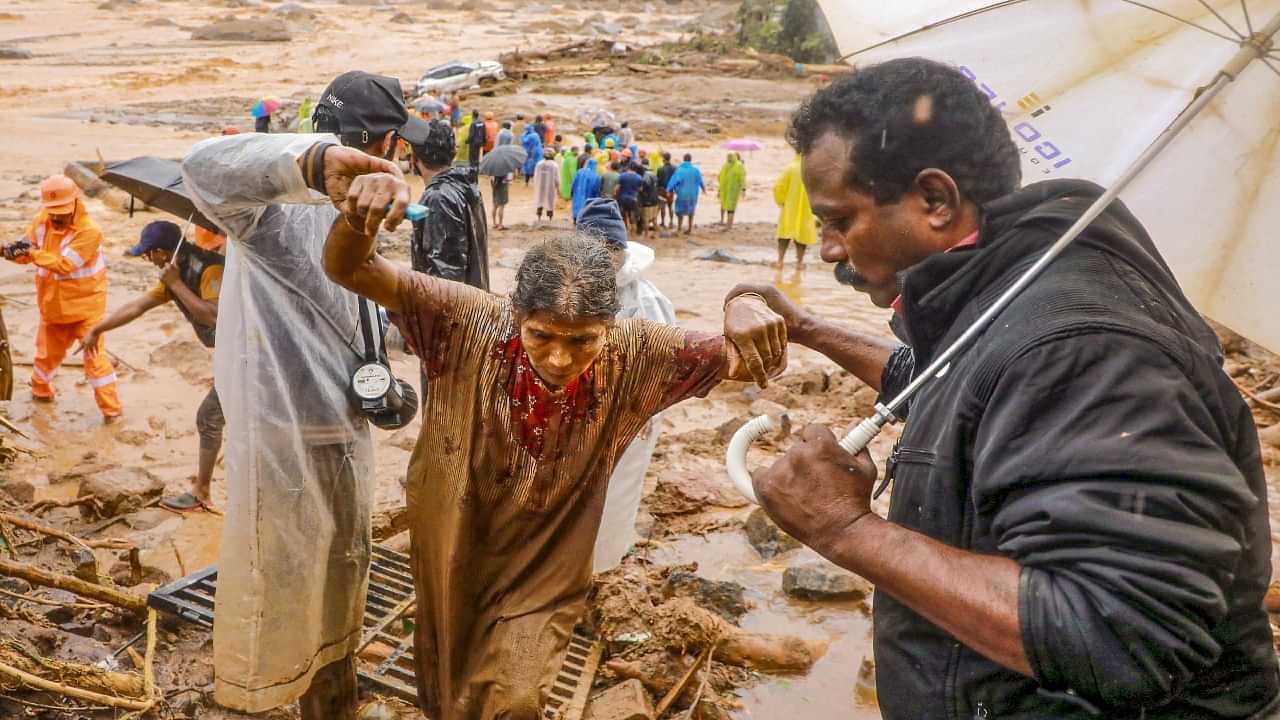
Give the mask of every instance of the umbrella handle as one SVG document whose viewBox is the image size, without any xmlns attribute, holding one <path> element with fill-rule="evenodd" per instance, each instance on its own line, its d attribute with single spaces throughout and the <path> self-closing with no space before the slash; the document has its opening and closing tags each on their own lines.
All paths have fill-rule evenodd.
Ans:
<svg viewBox="0 0 1280 720">
<path fill-rule="evenodd" d="M 750 421 L 738 430 L 731 439 L 726 452 L 726 470 L 736 489 L 750 502 L 759 504 L 754 489 L 750 473 L 746 466 L 747 452 L 752 442 L 765 435 L 776 431 L 779 427 L 778 423 L 768 415 L 762 415 Z M 862 452 L 879 433 L 885 424 L 892 420 L 893 416 L 878 406 L 876 414 L 864 419 L 838 442 L 840 447 L 851 455 L 856 455 Z"/>
</svg>

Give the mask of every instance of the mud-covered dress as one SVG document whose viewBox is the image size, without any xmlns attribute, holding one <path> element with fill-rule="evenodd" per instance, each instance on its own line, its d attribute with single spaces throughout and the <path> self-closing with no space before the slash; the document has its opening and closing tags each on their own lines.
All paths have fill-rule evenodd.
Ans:
<svg viewBox="0 0 1280 720">
<path fill-rule="evenodd" d="M 537 718 L 576 622 L 582 617 L 592 573 L 592 553 L 610 475 L 619 456 L 652 415 L 685 398 L 705 395 L 718 381 L 726 361 L 726 340 L 644 320 L 621 320 L 610 329 L 601 355 L 586 373 L 555 393 L 544 386 L 528 362 L 508 300 L 466 286 L 407 271 L 400 277 L 401 312 L 396 320 L 431 380 L 419 439 L 411 461 L 407 486 L 418 607 L 415 637 L 420 704 L 432 720 Z"/>
</svg>

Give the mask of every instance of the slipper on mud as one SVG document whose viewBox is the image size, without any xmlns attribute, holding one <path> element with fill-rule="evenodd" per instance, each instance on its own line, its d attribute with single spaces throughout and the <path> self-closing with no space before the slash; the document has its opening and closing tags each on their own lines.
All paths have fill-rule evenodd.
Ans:
<svg viewBox="0 0 1280 720">
<path fill-rule="evenodd" d="M 167 497 L 161 500 L 160 505 L 165 508 L 181 512 L 188 512 L 201 509 L 207 509 L 206 504 L 193 494 L 188 492 L 177 496 Z"/>
</svg>

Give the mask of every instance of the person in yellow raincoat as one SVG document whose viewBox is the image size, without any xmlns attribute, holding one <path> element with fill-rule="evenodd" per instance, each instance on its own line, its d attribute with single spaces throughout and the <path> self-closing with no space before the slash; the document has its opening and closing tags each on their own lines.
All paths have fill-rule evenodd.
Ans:
<svg viewBox="0 0 1280 720">
<path fill-rule="evenodd" d="M 720 171 L 718 181 L 718 193 L 721 209 L 721 215 L 720 224 L 732 227 L 734 223 L 735 212 L 739 202 L 745 191 L 746 179 L 745 165 L 737 152 L 729 152 L 725 162 Z"/>
<path fill-rule="evenodd" d="M 462 119 L 456 133 L 457 150 L 454 159 L 458 162 L 466 162 L 469 158 L 469 139 L 474 113 L 467 113 Z"/>
<path fill-rule="evenodd" d="M 101 249 L 102 233 L 89 216 L 74 182 L 64 175 L 52 175 L 40 184 L 42 208 L 23 237 L 0 248 L 0 255 L 16 263 L 34 265 L 40 321 L 36 337 L 36 349 L 30 383 L 34 399 L 51 402 L 56 394 L 52 382 L 69 348 L 105 316 L 107 288 L 106 263 Z M 85 352 L 84 371 L 105 421 L 109 422 L 121 415 L 122 406 L 118 396 L 116 375 L 100 336 Z"/>
<path fill-rule="evenodd" d="M 783 268 L 787 247 L 792 243 L 796 245 L 796 271 L 803 270 L 805 252 L 807 247 L 815 243 L 817 238 L 816 223 L 802 179 L 800 157 L 797 155 L 784 171 L 774 187 L 774 199 L 780 209 L 780 213 L 776 235 L 778 243 L 777 269 Z"/>
</svg>

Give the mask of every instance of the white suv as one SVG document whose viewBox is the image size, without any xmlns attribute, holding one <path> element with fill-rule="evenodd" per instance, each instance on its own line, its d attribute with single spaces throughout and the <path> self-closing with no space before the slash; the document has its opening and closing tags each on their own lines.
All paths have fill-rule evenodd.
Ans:
<svg viewBox="0 0 1280 720">
<path fill-rule="evenodd" d="M 417 91 L 419 95 L 430 93 L 437 94 L 502 80 L 506 78 L 503 66 L 497 62 L 488 60 L 476 62 L 451 62 L 431 68 L 418 80 Z"/>
</svg>

